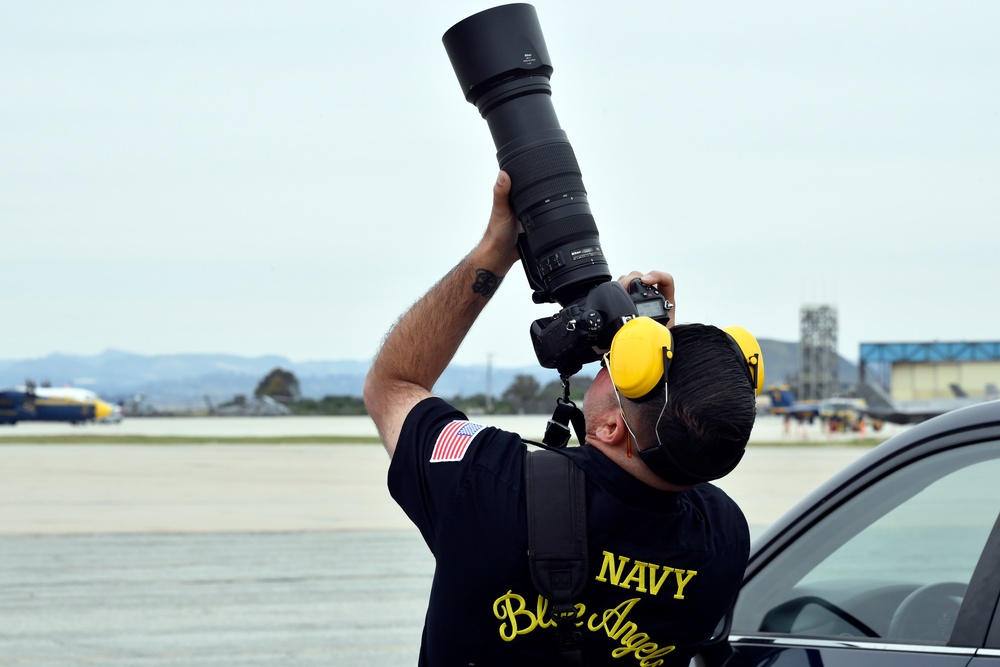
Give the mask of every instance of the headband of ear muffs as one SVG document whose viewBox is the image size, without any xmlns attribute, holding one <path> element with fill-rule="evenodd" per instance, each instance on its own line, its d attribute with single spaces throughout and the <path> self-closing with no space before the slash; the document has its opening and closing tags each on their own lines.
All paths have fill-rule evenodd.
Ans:
<svg viewBox="0 0 1000 667">
<path fill-rule="evenodd" d="M 626 322 L 615 335 L 612 341 L 608 363 L 611 377 L 615 386 L 622 395 L 634 401 L 649 394 L 665 380 L 673 354 L 673 340 L 669 329 L 649 317 L 636 317 Z"/>
<path fill-rule="evenodd" d="M 761 394 L 765 382 L 763 357 L 760 345 L 753 335 L 743 328 L 738 326 L 724 327 L 723 331 L 728 334 L 731 340 L 735 343 L 734 347 L 746 363 L 751 383 L 757 396 Z"/>
</svg>

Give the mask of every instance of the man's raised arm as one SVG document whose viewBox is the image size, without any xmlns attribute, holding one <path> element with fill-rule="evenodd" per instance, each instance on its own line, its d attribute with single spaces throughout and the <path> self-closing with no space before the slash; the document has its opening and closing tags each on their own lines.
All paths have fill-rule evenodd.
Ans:
<svg viewBox="0 0 1000 667">
<path fill-rule="evenodd" d="M 518 259 L 516 244 L 517 222 L 509 205 L 510 179 L 502 170 L 493 189 L 493 207 L 485 234 L 477 246 L 403 315 L 386 336 L 366 378 L 364 389 L 365 403 L 391 458 L 394 452 L 402 425 L 408 413 L 418 402 L 430 396 L 433 386 L 448 365 L 473 324 L 507 272 Z"/>
</svg>

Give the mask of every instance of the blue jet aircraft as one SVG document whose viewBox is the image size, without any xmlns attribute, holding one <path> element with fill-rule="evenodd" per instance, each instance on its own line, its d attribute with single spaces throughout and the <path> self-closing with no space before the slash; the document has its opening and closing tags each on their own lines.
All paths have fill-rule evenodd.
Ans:
<svg viewBox="0 0 1000 667">
<path fill-rule="evenodd" d="M 789 416 L 800 422 L 807 422 L 812 423 L 819 414 L 819 403 L 815 401 L 797 401 L 794 394 L 786 384 L 768 387 L 765 391 L 769 396 L 771 401 L 770 414 Z"/>
</svg>

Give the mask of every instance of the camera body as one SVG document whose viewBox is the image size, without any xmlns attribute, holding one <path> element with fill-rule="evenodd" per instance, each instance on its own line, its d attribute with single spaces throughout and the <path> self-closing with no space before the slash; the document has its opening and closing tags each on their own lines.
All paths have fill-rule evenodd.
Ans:
<svg viewBox="0 0 1000 667">
<path fill-rule="evenodd" d="M 633 279 L 627 292 L 618 281 L 608 281 L 595 286 L 581 299 L 570 304 L 552 316 L 539 319 L 532 323 L 530 331 L 532 343 L 538 360 L 543 367 L 557 369 L 561 376 L 567 377 L 579 371 L 584 364 L 599 360 L 610 347 L 613 337 L 625 322 L 637 316 L 648 316 L 664 325 L 668 323 L 673 306 L 654 287 L 643 284 L 640 279 Z"/>
<path fill-rule="evenodd" d="M 563 378 L 578 372 L 584 363 L 598 360 L 623 322 L 633 317 L 649 313 L 665 324 L 670 314 L 663 297 L 647 286 L 624 288 L 611 277 L 573 149 L 560 126 L 551 101 L 550 77 L 553 70 L 534 6 L 520 3 L 500 6 L 474 14 L 451 27 L 442 38 L 465 99 L 476 106 L 488 124 L 497 152 L 498 164 L 511 178 L 510 204 L 524 231 L 516 243 L 535 303 L 558 302 L 563 308 L 555 316 L 534 321 L 529 332 L 541 366 L 558 369 Z"/>
</svg>

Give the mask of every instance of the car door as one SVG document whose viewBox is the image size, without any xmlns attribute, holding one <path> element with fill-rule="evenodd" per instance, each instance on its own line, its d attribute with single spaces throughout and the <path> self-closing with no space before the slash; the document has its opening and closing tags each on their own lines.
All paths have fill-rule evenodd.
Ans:
<svg viewBox="0 0 1000 667">
<path fill-rule="evenodd" d="M 1000 429 L 996 426 L 1000 406 L 913 428 L 913 434 L 871 452 L 793 511 L 793 517 L 762 537 L 762 547 L 755 544 L 750 566 L 729 623 L 729 642 L 712 646 L 695 660 L 704 665 L 719 665 L 728 657 L 727 667 L 774 666 L 788 667 L 909 665 L 935 667 L 965 667 L 975 658 L 977 667 L 1000 663 L 1000 650 L 992 650 L 987 634 L 1000 639 L 1000 627 L 989 632 L 1000 587 Z M 981 417 L 994 420 L 984 425 Z"/>
</svg>

